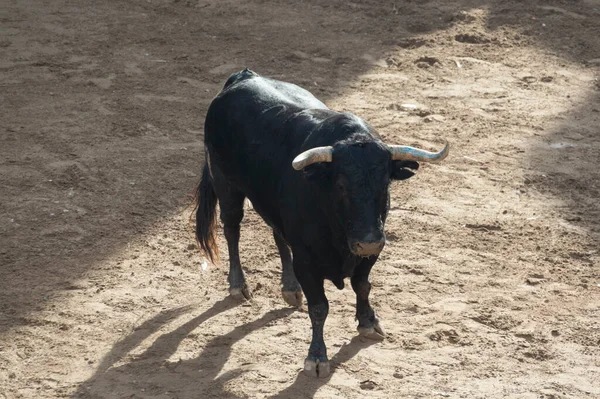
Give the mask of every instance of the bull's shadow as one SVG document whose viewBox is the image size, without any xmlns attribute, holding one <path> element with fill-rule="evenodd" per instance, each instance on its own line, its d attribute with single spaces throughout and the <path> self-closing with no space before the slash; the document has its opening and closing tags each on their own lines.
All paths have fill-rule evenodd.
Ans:
<svg viewBox="0 0 600 399">
<path fill-rule="evenodd" d="M 111 367 L 139 345 L 143 341 L 173 320 L 194 310 L 194 306 L 189 305 L 182 307 L 166 310 L 159 313 L 155 316 L 135 327 L 132 333 L 115 344 L 111 350 L 104 358 L 98 367 L 96 374 L 97 376 L 108 371 Z M 230 298 L 226 298 L 218 301 L 200 315 L 194 318 L 170 333 L 162 336 L 158 339 L 147 349 L 142 357 L 155 357 L 163 359 L 168 358 L 177 348 L 178 343 L 193 330 L 209 319 L 236 306 L 236 302 Z"/>
<path fill-rule="evenodd" d="M 275 321 L 289 316 L 294 310 L 290 308 L 285 309 L 273 309 L 254 321 L 239 325 L 227 334 L 216 336 L 204 345 L 199 357 L 174 363 L 167 360 L 175 353 L 182 340 L 208 320 L 239 305 L 235 299 L 228 297 L 215 303 L 211 307 L 174 330 L 159 337 L 142 353 L 120 366 L 113 367 L 116 363 L 125 359 L 130 351 L 134 349 L 144 340 L 174 319 L 193 310 L 190 306 L 166 311 L 140 325 L 133 333 L 116 344 L 111 352 L 102 362 L 94 376 L 78 390 L 74 397 L 128 397 L 143 392 L 147 389 L 136 385 L 138 380 L 144 380 L 143 387 L 154 386 L 153 381 L 161 381 L 155 385 L 165 392 L 176 392 L 183 397 L 200 397 L 223 392 L 223 387 L 226 382 L 244 372 L 243 367 L 218 375 L 230 356 L 233 344 L 253 332 Z M 232 392 L 227 392 L 225 396 L 232 397 Z M 203 370 L 199 375 L 197 370 Z"/>
<path fill-rule="evenodd" d="M 291 308 L 273 309 L 257 319 L 237 326 L 228 333 L 214 337 L 204 345 L 198 356 L 191 359 L 174 362 L 169 360 L 183 340 L 206 321 L 238 306 L 239 302 L 228 297 L 217 302 L 205 311 L 174 330 L 159 337 L 142 353 L 131 358 L 130 353 L 146 339 L 175 319 L 193 311 L 195 306 L 187 306 L 164 311 L 134 328 L 132 333 L 117 343 L 100 364 L 95 375 L 79 388 L 73 397 L 84 398 L 135 397 L 152 389 L 175 393 L 181 398 L 216 397 L 248 397 L 243 394 L 237 395 L 226 388 L 226 383 L 253 369 L 243 365 L 223 373 L 221 371 L 231 355 L 233 345 L 250 334 L 275 322 L 291 315 L 295 310 Z M 301 370 L 291 385 L 272 397 L 283 398 L 312 397 L 321 386 L 329 381 L 331 377 L 324 379 L 307 378 Z M 375 341 L 362 341 L 356 336 L 330 359 L 333 376 L 337 367 L 351 359 L 362 349 L 372 345 Z M 301 365 L 302 358 L 297 358 L 297 363 Z"/>
<path fill-rule="evenodd" d="M 137 380 L 144 380 L 144 387 L 148 387 L 148 381 L 167 376 L 160 385 L 160 389 L 166 392 L 175 392 L 184 388 L 190 392 L 190 397 L 198 397 L 197 393 L 214 385 L 211 381 L 216 377 L 229 357 L 232 344 L 252 332 L 275 320 L 285 317 L 291 313 L 291 309 L 272 310 L 259 319 L 239 326 L 226 335 L 216 337 L 207 343 L 198 357 L 167 366 L 169 357 L 175 353 L 182 340 L 208 320 L 239 305 L 239 302 L 229 297 L 216 302 L 208 309 L 172 331 L 160 336 L 142 353 L 136 356 L 130 361 L 115 367 L 118 362 L 123 363 L 131 351 L 152 335 L 176 318 L 194 311 L 193 305 L 164 311 L 134 328 L 134 332 L 115 344 L 112 350 L 102 361 L 93 377 L 80 387 L 73 397 L 89 398 L 130 397 L 146 390 L 136 385 Z M 205 369 L 200 379 L 182 377 L 187 371 Z M 221 345 L 226 341 L 230 345 Z M 211 367 L 205 367 L 209 362 Z"/>
</svg>

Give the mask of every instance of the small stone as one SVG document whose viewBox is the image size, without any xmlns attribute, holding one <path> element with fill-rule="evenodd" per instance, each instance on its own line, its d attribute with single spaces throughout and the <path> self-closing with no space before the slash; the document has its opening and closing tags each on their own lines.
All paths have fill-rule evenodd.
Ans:
<svg viewBox="0 0 600 399">
<path fill-rule="evenodd" d="M 552 329 L 551 334 L 553 337 L 558 337 L 560 334 L 558 330 L 553 330 Z"/>
<path fill-rule="evenodd" d="M 361 58 L 361 59 L 366 61 L 370 64 L 374 66 L 378 66 L 380 67 L 387 68 L 388 66 L 387 62 L 383 59 L 379 59 L 369 54 L 364 54 Z"/>
<path fill-rule="evenodd" d="M 365 381 L 360 382 L 360 388 L 364 390 L 372 390 L 376 388 L 377 386 L 377 384 L 373 381 L 369 380 L 365 380 Z"/>
<path fill-rule="evenodd" d="M 536 278 L 527 278 L 526 281 L 527 284 L 530 285 L 539 285 L 542 281 L 543 283 L 544 279 Z"/>
<path fill-rule="evenodd" d="M 537 81 L 537 78 L 533 76 L 525 76 L 521 78 L 521 80 L 527 83 L 533 83 Z"/>
<path fill-rule="evenodd" d="M 415 61 L 416 64 L 420 64 L 423 63 L 429 65 L 427 66 L 432 66 L 436 64 L 441 64 L 440 60 L 438 58 L 434 57 L 430 57 L 424 56 L 426 57 L 421 57 Z"/>
<path fill-rule="evenodd" d="M 310 57 L 309 54 L 306 53 L 302 51 L 296 50 L 298 51 L 293 51 L 292 54 L 297 57 L 301 59 L 306 59 Z"/>
<path fill-rule="evenodd" d="M 424 117 L 423 120 L 428 123 L 433 122 L 442 122 L 446 119 L 442 116 L 433 114 L 435 115 L 429 115 Z"/>
<path fill-rule="evenodd" d="M 400 109 L 405 111 L 414 110 L 418 108 L 418 106 L 419 105 L 410 103 L 400 104 Z"/>
</svg>

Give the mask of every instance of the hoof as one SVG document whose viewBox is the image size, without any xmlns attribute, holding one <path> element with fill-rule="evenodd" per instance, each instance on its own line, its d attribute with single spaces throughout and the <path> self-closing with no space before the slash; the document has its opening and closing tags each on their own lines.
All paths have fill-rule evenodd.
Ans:
<svg viewBox="0 0 600 399">
<path fill-rule="evenodd" d="M 363 327 L 359 326 L 357 329 L 359 333 L 360 337 L 372 340 L 381 341 L 385 339 L 385 333 L 381 327 L 378 321 L 375 321 L 372 327 Z"/>
<path fill-rule="evenodd" d="M 304 365 L 304 372 L 307 376 L 315 378 L 327 378 L 330 374 L 330 366 L 328 361 L 322 362 L 318 360 L 306 359 Z"/>
<path fill-rule="evenodd" d="M 303 295 L 301 290 L 295 291 L 286 291 L 282 290 L 282 296 L 286 303 L 293 307 L 300 308 L 302 304 L 303 300 Z"/>
<path fill-rule="evenodd" d="M 230 288 L 229 291 L 231 297 L 237 300 L 243 301 L 246 300 L 250 300 L 252 297 L 248 288 L 245 284 L 243 287 L 239 288 Z"/>
</svg>

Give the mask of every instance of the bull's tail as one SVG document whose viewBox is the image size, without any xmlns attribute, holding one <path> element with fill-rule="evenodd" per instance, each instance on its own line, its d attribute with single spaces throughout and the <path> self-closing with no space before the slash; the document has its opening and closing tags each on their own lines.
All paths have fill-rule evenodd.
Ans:
<svg viewBox="0 0 600 399">
<path fill-rule="evenodd" d="M 216 217 L 216 213 L 217 197 L 213 185 L 209 169 L 208 163 L 205 162 L 201 180 L 199 184 L 195 195 L 196 209 L 196 230 L 195 234 L 197 242 L 204 253 L 213 264 L 218 260 L 218 247 L 216 239 L 217 222 Z"/>
</svg>

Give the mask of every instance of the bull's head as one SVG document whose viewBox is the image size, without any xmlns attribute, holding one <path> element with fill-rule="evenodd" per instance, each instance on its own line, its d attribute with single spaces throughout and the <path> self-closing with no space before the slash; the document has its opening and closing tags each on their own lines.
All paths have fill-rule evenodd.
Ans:
<svg viewBox="0 0 600 399">
<path fill-rule="evenodd" d="M 385 242 L 384 225 L 389 206 L 389 187 L 391 180 L 403 180 L 411 177 L 419 166 L 418 162 L 439 162 L 447 156 L 449 149 L 448 142 L 440 152 L 434 153 L 407 146 L 387 145 L 377 140 L 363 140 L 358 139 L 339 143 L 333 146 L 313 148 L 298 155 L 292 163 L 295 170 L 302 170 L 312 164 L 320 164 L 327 178 L 319 179 L 321 184 L 326 184 L 333 192 L 334 208 L 337 217 L 344 224 L 349 247 L 354 255 L 366 257 L 380 254 Z"/>
</svg>

